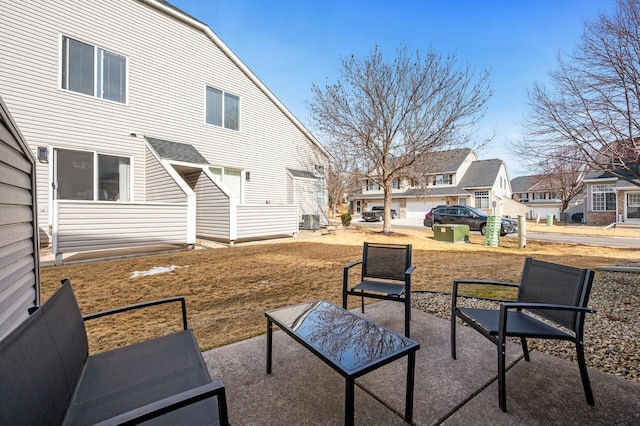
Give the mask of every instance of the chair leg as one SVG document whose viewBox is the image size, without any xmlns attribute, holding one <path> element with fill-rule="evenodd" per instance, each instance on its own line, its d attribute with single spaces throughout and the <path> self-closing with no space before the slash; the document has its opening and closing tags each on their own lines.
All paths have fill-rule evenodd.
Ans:
<svg viewBox="0 0 640 426">
<path fill-rule="evenodd" d="M 521 342 L 524 358 L 527 362 L 530 362 L 530 360 L 527 342 L 525 337 L 521 337 Z"/>
<path fill-rule="evenodd" d="M 576 341 L 577 359 L 580 372 L 585 395 L 588 405 L 594 406 L 595 403 L 591 387 L 585 360 L 584 352 L 584 348 L 582 342 Z"/>
<path fill-rule="evenodd" d="M 410 331 L 411 311 L 411 307 L 410 300 L 409 299 L 405 300 L 405 336 L 410 339 Z"/>
<path fill-rule="evenodd" d="M 451 353 L 451 357 L 456 360 L 456 317 L 452 309 L 451 316 L 450 335 Z"/>
<path fill-rule="evenodd" d="M 362 293 L 361 300 L 361 311 L 364 315 L 365 311 L 364 304 L 364 291 L 360 292 Z"/>
<path fill-rule="evenodd" d="M 506 412 L 506 373 L 506 362 L 505 358 L 506 352 L 506 344 L 504 338 L 499 339 L 497 347 L 498 357 L 498 376 L 499 398 L 499 406 L 502 411 Z"/>
</svg>

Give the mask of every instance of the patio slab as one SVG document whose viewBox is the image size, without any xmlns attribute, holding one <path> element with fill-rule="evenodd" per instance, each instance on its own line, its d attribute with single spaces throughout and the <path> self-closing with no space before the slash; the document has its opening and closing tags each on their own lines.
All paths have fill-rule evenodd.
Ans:
<svg viewBox="0 0 640 426">
<path fill-rule="evenodd" d="M 415 310 L 412 314 L 412 338 L 422 345 L 416 356 L 416 373 L 414 407 L 414 423 L 418 425 L 449 424 L 640 424 L 640 384 L 594 370 L 589 370 L 597 406 L 589 408 L 584 399 L 577 364 L 537 352 L 532 352 L 532 363 L 526 363 L 522 358 L 520 345 L 510 343 L 508 349 L 507 398 L 508 412 L 504 413 L 498 409 L 496 373 L 496 347 L 477 332 L 463 326 L 458 330 L 458 360 L 450 359 L 449 321 Z M 230 421 L 234 426 L 286 424 L 297 425 L 334 425 L 343 423 L 345 381 L 340 375 L 280 330 L 273 335 L 273 373 L 266 375 L 266 336 L 262 335 L 203 353 L 212 377 L 223 381 L 226 387 Z M 403 358 L 357 379 L 355 402 L 355 423 L 359 425 L 405 425 L 403 418 L 407 361 Z M 404 330 L 402 304 L 386 301 L 367 306 L 365 317 L 400 333 Z"/>
</svg>

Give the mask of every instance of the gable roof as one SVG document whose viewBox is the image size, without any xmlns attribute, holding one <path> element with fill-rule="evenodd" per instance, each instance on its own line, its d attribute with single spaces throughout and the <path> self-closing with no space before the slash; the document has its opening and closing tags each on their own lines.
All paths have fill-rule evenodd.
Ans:
<svg viewBox="0 0 640 426">
<path fill-rule="evenodd" d="M 533 187 L 538 180 L 537 176 L 532 175 L 530 176 L 523 176 L 517 177 L 511 180 L 511 184 L 512 192 L 516 193 L 520 193 L 527 192 Z"/>
<path fill-rule="evenodd" d="M 487 160 L 477 160 L 472 163 L 460 181 L 459 186 L 463 188 L 492 187 L 497 177 L 501 167 L 503 165 L 503 161 L 498 159 L 491 159 Z"/>
<path fill-rule="evenodd" d="M 457 172 L 460 167 L 472 151 L 470 148 L 459 148 L 450 150 L 433 152 L 428 154 L 424 162 L 424 172 L 427 174 L 453 173 Z"/>
<path fill-rule="evenodd" d="M 192 145 L 175 142 L 148 137 L 144 136 L 149 144 L 158 155 L 162 159 L 189 163 L 202 164 L 208 165 L 209 163 L 204 156 L 201 155 Z"/>
<path fill-rule="evenodd" d="M 297 178 L 316 179 L 317 177 L 314 173 L 307 171 L 287 168 L 287 170 L 291 175 L 293 177 Z"/>
<path fill-rule="evenodd" d="M 201 31 L 247 76 L 291 121 L 325 156 L 330 157 L 329 153 L 301 122 L 296 118 L 264 84 L 218 36 L 209 26 L 186 13 L 165 0 L 137 0 L 148 5 Z"/>
</svg>

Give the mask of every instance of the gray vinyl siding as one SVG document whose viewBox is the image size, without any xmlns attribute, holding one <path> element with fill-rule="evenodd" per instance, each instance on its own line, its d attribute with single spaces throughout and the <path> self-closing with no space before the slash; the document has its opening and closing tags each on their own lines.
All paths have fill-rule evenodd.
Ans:
<svg viewBox="0 0 640 426">
<path fill-rule="evenodd" d="M 59 201 L 55 204 L 60 218 L 57 233 L 57 246 L 54 246 L 54 253 L 64 253 L 159 244 L 185 244 L 187 240 L 187 203 L 126 203 Z"/>
<path fill-rule="evenodd" d="M 162 191 L 152 185 L 154 171 L 145 157 L 144 135 L 193 145 L 211 164 L 249 171 L 252 177 L 244 189 L 244 203 L 249 204 L 287 204 L 287 168 L 313 170 L 314 164 L 327 165 L 327 157 L 321 153 L 298 123 L 285 114 L 278 102 L 255 81 L 204 31 L 156 9 L 146 2 L 133 0 L 105 1 L 70 0 L 64 1 L 1 1 L 0 13 L 3 24 L 0 29 L 0 90 L 33 151 L 39 146 L 95 151 L 102 154 L 132 157 L 133 201 L 158 200 Z M 126 105 L 60 90 L 60 39 L 62 34 L 127 57 L 128 65 L 128 94 Z M 207 85 L 240 97 L 240 131 L 235 131 L 205 124 L 205 89 Z M 42 228 L 46 230 L 51 222 L 49 208 L 51 163 L 38 165 L 38 193 Z M 171 188 L 163 195 L 173 197 Z M 157 186 L 166 184 L 163 176 Z"/>
<path fill-rule="evenodd" d="M 244 205 L 238 207 L 238 212 L 237 216 L 238 224 L 238 229 L 237 240 L 249 238 L 296 234 L 298 232 L 299 214 L 297 206 L 285 205 Z"/>
<path fill-rule="evenodd" d="M 28 317 L 28 308 L 39 304 L 38 243 L 36 232 L 35 187 L 34 161 L 25 142 L 18 141 L 20 137 L 9 116 L 4 104 L 0 98 L 0 339 L 7 334 Z"/>
<path fill-rule="evenodd" d="M 148 148 L 145 148 L 145 201 L 151 202 L 155 201 L 172 202 L 187 202 L 187 196 L 175 180 L 171 177 L 167 171 Z"/>
<path fill-rule="evenodd" d="M 198 178 L 194 188 L 197 195 L 196 214 L 196 233 L 200 237 L 226 241 L 230 240 L 231 234 L 230 211 L 230 202 L 229 198 L 205 173 L 200 171 L 197 176 Z"/>
</svg>

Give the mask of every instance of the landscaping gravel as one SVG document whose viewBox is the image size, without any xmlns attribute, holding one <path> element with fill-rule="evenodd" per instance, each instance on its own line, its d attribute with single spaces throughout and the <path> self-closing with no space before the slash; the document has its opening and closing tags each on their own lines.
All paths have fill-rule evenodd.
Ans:
<svg viewBox="0 0 640 426">
<path fill-rule="evenodd" d="M 585 355 L 588 367 L 594 368 L 626 378 L 635 382 L 640 382 L 640 272 L 622 272 L 596 271 L 588 306 L 597 310 L 596 314 L 588 314 L 585 325 Z M 451 300 L 449 294 L 425 292 L 412 292 L 412 303 L 413 307 L 449 320 Z M 528 339 L 529 348 L 533 349 L 576 362 L 575 346 L 570 342 L 536 339 Z M 465 306 L 485 307 L 490 308 L 496 306 L 494 302 L 476 299 L 465 299 Z M 624 263 L 620 266 L 640 267 L 640 262 L 636 263 Z"/>
</svg>

